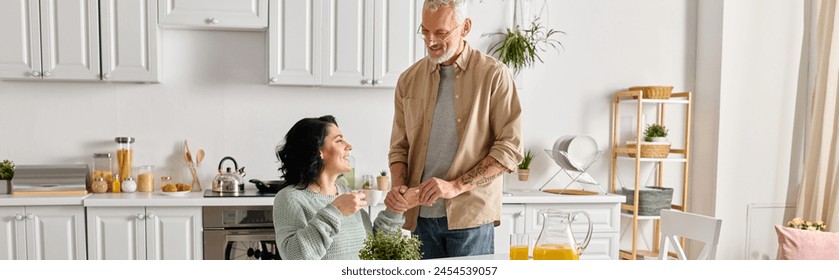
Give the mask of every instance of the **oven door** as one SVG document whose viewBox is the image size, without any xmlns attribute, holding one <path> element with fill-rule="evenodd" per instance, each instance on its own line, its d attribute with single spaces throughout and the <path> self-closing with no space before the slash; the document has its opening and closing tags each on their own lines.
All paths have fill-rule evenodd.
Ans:
<svg viewBox="0 0 839 280">
<path fill-rule="evenodd" d="M 275 233 L 273 229 L 205 229 L 203 234 L 204 250 L 204 260 L 279 260 L 280 258 L 277 246 L 275 240 Z"/>
</svg>

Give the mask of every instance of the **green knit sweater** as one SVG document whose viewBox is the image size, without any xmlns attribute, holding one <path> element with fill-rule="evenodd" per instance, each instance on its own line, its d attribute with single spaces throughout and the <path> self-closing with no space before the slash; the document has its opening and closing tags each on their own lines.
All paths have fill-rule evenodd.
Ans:
<svg viewBox="0 0 839 280">
<path fill-rule="evenodd" d="M 366 210 L 361 210 L 346 218 L 331 202 L 338 196 L 334 195 L 326 195 L 308 190 L 299 190 L 290 185 L 281 191 L 275 196 L 273 210 L 273 220 L 276 236 L 276 240 L 281 258 L 285 260 L 306 259 L 358 259 L 359 252 L 363 247 L 363 243 L 367 236 L 374 228 L 370 221 L 369 215 Z M 374 223 L 376 229 L 391 233 L 400 231 L 401 227 L 405 222 L 403 215 L 386 210 L 380 212 Z"/>
</svg>

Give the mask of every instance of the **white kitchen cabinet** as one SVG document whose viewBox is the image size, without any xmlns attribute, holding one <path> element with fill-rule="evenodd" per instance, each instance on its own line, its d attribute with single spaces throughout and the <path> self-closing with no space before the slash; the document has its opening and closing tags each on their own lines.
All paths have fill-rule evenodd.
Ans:
<svg viewBox="0 0 839 280">
<path fill-rule="evenodd" d="M 89 244 L 89 259 L 100 260 L 197 260 L 202 258 L 202 219 L 200 207 L 88 207 L 87 214 L 87 228 Z"/>
<path fill-rule="evenodd" d="M 160 82 L 159 30 L 157 23 L 157 2 L 153 0 L 101 0 L 101 37 L 102 52 L 101 62 L 102 68 L 102 80 L 117 82 Z"/>
<path fill-rule="evenodd" d="M 526 212 L 524 204 L 503 204 L 501 211 L 501 224 L 494 228 L 494 251 L 498 254 L 509 252 L 510 240 L 510 235 L 514 233 L 524 233 L 525 231 L 524 225 Z"/>
<path fill-rule="evenodd" d="M 99 0 L 64 0 L 60 1 L 36 0 L 19 0 L 17 1 L 0 1 L 0 36 L 5 42 L 0 45 L 0 79 L 15 79 L 34 80 L 39 79 L 62 80 L 98 80 L 100 75 L 99 26 Z"/>
<path fill-rule="evenodd" d="M 0 207 L 0 260 L 82 260 L 86 259 L 84 208 L 80 206 L 19 206 L 17 207 Z"/>
<path fill-rule="evenodd" d="M 268 0 L 159 0 L 160 25 L 167 28 L 222 29 L 245 30 L 264 30 L 268 25 Z"/>
<path fill-rule="evenodd" d="M 269 76 L 271 85 L 292 85 L 354 87 L 385 86 L 394 87 L 400 74 L 424 55 L 424 49 L 416 33 L 421 21 L 422 0 L 396 1 L 372 0 L 317 0 L 313 1 L 297 0 L 275 0 L 270 6 L 271 12 L 269 28 Z"/>
</svg>

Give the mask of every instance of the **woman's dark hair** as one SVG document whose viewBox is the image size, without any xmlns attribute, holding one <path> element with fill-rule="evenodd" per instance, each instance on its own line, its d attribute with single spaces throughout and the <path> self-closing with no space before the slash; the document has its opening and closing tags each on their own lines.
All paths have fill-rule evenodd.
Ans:
<svg viewBox="0 0 839 280">
<path fill-rule="evenodd" d="M 317 179 L 323 169 L 324 162 L 319 153 L 324 145 L 328 132 L 327 127 L 334 124 L 337 128 L 337 123 L 334 117 L 330 115 L 326 115 L 318 118 L 305 118 L 295 123 L 285 136 L 285 143 L 277 148 L 276 155 L 281 162 L 281 166 L 279 169 L 283 174 L 284 182 L 282 188 L 290 185 L 300 189 L 305 189 L 309 184 Z"/>
</svg>

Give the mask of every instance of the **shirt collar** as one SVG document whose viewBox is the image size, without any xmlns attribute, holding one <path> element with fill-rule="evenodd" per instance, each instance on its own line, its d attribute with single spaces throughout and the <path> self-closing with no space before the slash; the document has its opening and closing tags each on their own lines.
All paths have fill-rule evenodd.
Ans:
<svg viewBox="0 0 839 280">
<path fill-rule="evenodd" d="M 458 57 L 453 65 L 457 66 L 462 71 L 467 70 L 469 59 L 472 53 L 472 48 L 465 39 L 463 41 L 464 47 L 461 53 Z M 433 63 L 431 60 L 426 57 L 427 63 L 431 64 L 429 68 L 431 72 L 440 71 L 440 64 Z"/>
</svg>

